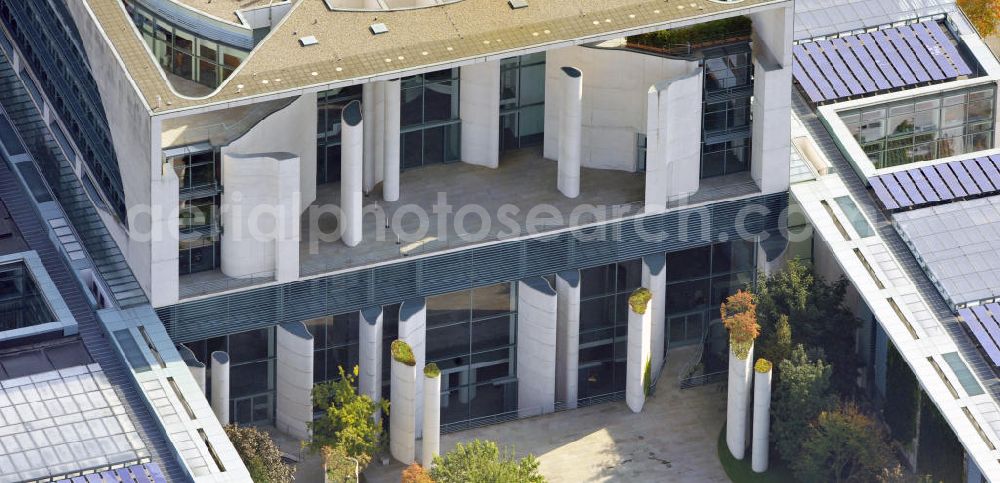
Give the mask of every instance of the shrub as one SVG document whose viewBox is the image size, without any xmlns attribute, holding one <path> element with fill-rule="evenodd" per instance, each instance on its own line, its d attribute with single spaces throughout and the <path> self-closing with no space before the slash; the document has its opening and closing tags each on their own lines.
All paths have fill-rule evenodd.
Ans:
<svg viewBox="0 0 1000 483">
<path fill-rule="evenodd" d="M 832 407 L 834 401 L 830 391 L 831 368 L 821 360 L 810 362 L 803 347 L 798 345 L 789 359 L 781 362 L 780 371 L 782 375 L 776 387 L 772 404 L 772 439 L 778 452 L 784 461 L 790 462 L 794 461 L 809 433 L 809 422 L 813 420 L 823 411 Z"/>
<path fill-rule="evenodd" d="M 633 312 L 640 315 L 645 314 L 648 304 L 652 297 L 652 294 L 650 290 L 641 286 L 635 290 L 629 297 L 628 302 Z"/>
<path fill-rule="evenodd" d="M 818 482 L 877 481 L 892 461 L 891 449 L 886 442 L 882 430 L 873 419 L 863 414 L 851 403 L 830 411 L 820 413 L 808 436 L 791 465 L 796 476 L 803 481 Z"/>
<path fill-rule="evenodd" d="M 340 379 L 319 384 L 313 387 L 313 406 L 323 414 L 309 424 L 313 437 L 307 445 L 312 451 L 318 451 L 326 447 L 343 452 L 343 455 L 358 459 L 361 470 L 367 466 L 381 447 L 381 443 L 386 437 L 383 431 L 381 419 L 375 417 L 379 411 L 388 412 L 388 401 L 375 402 L 366 395 L 359 395 L 355 388 L 355 379 L 358 369 L 355 365 L 353 373 L 349 374 L 344 371 L 343 366 L 339 368 Z"/>
<path fill-rule="evenodd" d="M 754 366 L 756 372 L 761 373 L 766 373 L 772 370 L 772 363 L 764 358 L 758 358 Z"/>
<path fill-rule="evenodd" d="M 699 44 L 707 43 L 734 37 L 751 35 L 751 19 L 741 16 L 702 23 L 691 26 L 658 31 L 629 37 L 628 42 L 664 48 L 670 48 L 678 45 Z"/>
<path fill-rule="evenodd" d="M 227 425 L 224 429 L 250 473 L 252 480 L 257 483 L 284 483 L 292 480 L 294 467 L 285 463 L 282 459 L 280 450 L 267 433 L 254 427 L 233 425 Z"/>
<path fill-rule="evenodd" d="M 404 341 L 397 339 L 392 342 L 390 348 L 393 359 L 408 366 L 414 366 L 416 362 L 412 349 L 409 344 Z"/>
<path fill-rule="evenodd" d="M 440 483 L 458 483 L 479 482 L 502 483 L 545 483 L 545 478 L 538 472 L 539 462 L 531 455 L 518 460 L 510 448 L 500 449 L 495 442 L 475 440 L 466 444 L 458 443 L 455 449 L 443 455 L 435 456 L 431 473 L 433 480 Z"/>
<path fill-rule="evenodd" d="M 359 462 L 357 462 L 346 454 L 342 448 L 338 447 L 331 447 L 327 446 L 322 448 L 321 452 L 327 480 L 332 483 L 357 483 L 356 473 L 362 469 Z"/>
<path fill-rule="evenodd" d="M 434 483 L 434 481 L 426 470 L 420 465 L 416 463 L 412 463 L 402 472 L 401 479 L 401 483 Z"/>
<path fill-rule="evenodd" d="M 727 298 L 720 308 L 721 318 L 730 335 L 730 344 L 734 353 L 741 359 L 747 358 L 754 341 L 760 333 L 760 329 L 756 319 L 756 306 L 753 301 L 753 294 L 740 290 Z"/>
<path fill-rule="evenodd" d="M 436 378 L 440 376 L 440 370 L 438 366 L 434 363 L 430 363 L 425 365 L 424 372 L 425 376 L 432 378 Z"/>
<path fill-rule="evenodd" d="M 1000 0 L 958 0 L 957 4 L 962 9 L 979 32 L 984 37 L 992 35 L 996 31 L 998 22 L 1000 24 Z"/>
</svg>

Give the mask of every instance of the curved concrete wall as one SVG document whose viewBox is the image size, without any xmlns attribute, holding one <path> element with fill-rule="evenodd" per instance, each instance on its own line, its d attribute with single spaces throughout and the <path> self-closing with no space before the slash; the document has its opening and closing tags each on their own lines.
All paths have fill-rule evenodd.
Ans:
<svg viewBox="0 0 1000 483">
<path fill-rule="evenodd" d="M 762 373 L 754 371 L 753 414 L 751 467 L 754 472 L 761 473 L 767 471 L 769 460 L 769 437 L 770 409 L 772 378 L 772 371 Z"/>
<path fill-rule="evenodd" d="M 310 436 L 308 422 L 312 421 L 313 409 L 311 395 L 314 378 L 314 338 L 302 322 L 290 322 L 278 326 L 276 333 L 276 394 L 275 425 L 279 430 L 302 440 L 308 440 Z"/>
<path fill-rule="evenodd" d="M 646 362 L 650 359 L 651 314 L 651 301 L 646 304 L 645 312 L 641 314 L 635 312 L 629 307 L 628 312 L 627 358 L 626 365 L 626 403 L 631 410 L 636 413 L 641 412 L 644 405 L 646 395 L 643 381 L 645 373 Z"/>
<path fill-rule="evenodd" d="M 752 366 L 753 356 L 752 347 L 746 359 L 738 359 L 730 349 L 729 354 L 728 388 L 727 395 L 727 415 L 726 438 L 728 449 L 736 459 L 742 460 L 745 455 L 747 440 L 747 429 L 753 370 Z"/>
<path fill-rule="evenodd" d="M 362 241 L 363 169 L 365 127 L 362 118 L 362 109 L 360 103 L 356 100 L 347 104 L 342 111 L 341 120 L 341 184 L 340 188 L 341 202 L 340 235 L 343 242 L 348 246 L 353 247 L 358 245 Z"/>
<path fill-rule="evenodd" d="M 368 395 L 373 401 L 381 401 L 382 389 L 382 350 L 383 328 L 383 311 L 381 305 L 360 310 L 359 372 L 358 385 L 360 394 Z"/>
<path fill-rule="evenodd" d="M 421 458 L 420 462 L 426 469 L 430 469 L 435 455 L 440 455 L 440 425 L 441 375 L 434 377 L 428 377 L 424 374 L 423 423 L 423 432 Z"/>
<path fill-rule="evenodd" d="M 563 402 L 567 408 L 576 408 L 578 397 L 578 388 L 580 304 L 580 274 L 579 270 L 561 272 L 556 275 L 557 309 L 556 377 L 556 401 Z"/>
<path fill-rule="evenodd" d="M 563 74 L 559 68 L 569 65 L 576 67 L 584 73 L 582 109 L 582 143 L 581 162 L 583 167 L 635 171 L 637 133 L 646 132 L 646 94 L 650 86 L 658 82 L 691 72 L 698 62 L 663 58 L 631 51 L 573 46 L 546 51 L 546 77 L 544 154 L 546 158 L 557 159 L 559 151 L 559 122 L 563 101 Z"/>
<path fill-rule="evenodd" d="M 417 366 L 408 366 L 391 358 L 390 411 L 390 454 L 397 460 L 405 464 L 409 464 L 415 461 L 415 450 L 417 406 L 416 384 L 417 378 Z"/>
<path fill-rule="evenodd" d="M 405 300 L 400 306 L 398 329 L 399 339 L 408 343 L 412 348 L 416 361 L 416 367 L 424 367 L 425 361 L 426 315 L 426 301 L 422 298 Z M 423 413 L 422 409 L 423 401 L 423 377 L 416 378 L 415 399 L 416 403 L 415 414 L 415 437 L 420 437 L 422 433 L 422 427 Z"/>
<path fill-rule="evenodd" d="M 461 131 L 461 158 L 463 162 L 497 169 L 499 164 L 500 98 L 500 61 L 491 61 L 461 67 L 460 79 L 460 115 L 462 124 Z"/>
<path fill-rule="evenodd" d="M 652 295 L 650 303 L 651 324 L 650 337 L 650 353 L 652 376 L 654 380 L 658 379 L 665 355 L 666 311 L 665 313 L 666 282 L 665 255 L 660 254 L 643 257 L 642 262 L 642 286 L 650 290 Z"/>
<path fill-rule="evenodd" d="M 216 416 L 221 424 L 225 425 L 229 423 L 229 410 L 230 400 L 229 396 L 230 388 L 230 358 L 226 352 L 216 351 L 211 354 L 211 406 Z"/>
<path fill-rule="evenodd" d="M 522 417 L 552 412 L 554 408 L 556 385 L 557 309 L 557 294 L 548 281 L 540 277 L 533 277 L 519 282 L 517 296 L 518 308 L 517 329 L 517 349 L 518 408 Z"/>
<path fill-rule="evenodd" d="M 698 67 L 693 71 L 656 84 L 648 89 L 647 141 L 645 203 L 647 211 L 662 210 L 668 202 L 677 199 L 683 199 L 699 189 L 700 178 L 703 81 L 702 69 Z"/>
</svg>

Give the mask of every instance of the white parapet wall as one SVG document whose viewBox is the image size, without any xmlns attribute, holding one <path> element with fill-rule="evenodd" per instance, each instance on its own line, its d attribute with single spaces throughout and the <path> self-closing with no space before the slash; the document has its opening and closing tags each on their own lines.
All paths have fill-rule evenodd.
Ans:
<svg viewBox="0 0 1000 483">
<path fill-rule="evenodd" d="M 647 135 L 645 201 L 646 211 L 655 211 L 664 209 L 670 201 L 683 200 L 699 189 L 700 181 L 703 76 L 703 69 L 699 67 L 692 71 L 654 85 L 647 90 Z"/>
<path fill-rule="evenodd" d="M 278 430 L 304 441 L 310 440 L 308 424 L 313 418 L 312 392 L 314 377 L 314 338 L 302 322 L 291 322 L 278 325 L 276 332 L 276 386 L 275 425 Z"/>
<path fill-rule="evenodd" d="M 394 357 L 391 357 L 390 410 L 390 431 L 389 442 L 391 455 L 398 461 L 407 465 L 415 461 L 417 402 L 416 387 L 417 379 L 417 366 L 401 362 Z"/>
<path fill-rule="evenodd" d="M 628 312 L 628 326 L 626 372 L 626 405 L 635 413 L 641 412 L 646 398 L 646 377 L 652 378 L 652 373 L 646 374 L 647 363 L 651 363 L 650 341 L 651 337 L 651 299 L 646 301 L 640 314 L 630 305 Z"/>
<path fill-rule="evenodd" d="M 559 147 L 559 121 L 564 97 L 562 66 L 573 66 L 584 72 L 582 110 L 582 137 L 581 165 L 586 168 L 611 169 L 635 172 L 637 165 L 637 134 L 646 132 L 647 91 L 651 85 L 686 74 L 697 68 L 698 61 L 672 59 L 621 49 L 572 46 L 546 51 L 546 74 L 544 136 L 544 156 L 549 159 L 558 159 Z M 700 119 L 696 124 L 700 130 Z"/>
<path fill-rule="evenodd" d="M 230 389 L 230 358 L 226 352 L 216 351 L 210 355 L 211 360 L 210 364 L 211 372 L 211 406 L 213 411 L 221 424 L 225 425 L 229 423 Z"/>
<path fill-rule="evenodd" d="M 753 409 L 753 418 L 751 452 L 751 467 L 754 472 L 761 473 L 768 469 L 769 461 L 770 406 L 772 391 L 772 370 L 769 363 L 766 372 L 758 372 L 755 367 L 754 376 Z"/>
<path fill-rule="evenodd" d="M 557 294 L 546 279 L 539 276 L 519 281 L 517 295 L 517 349 L 518 401 L 519 414 L 523 417 L 547 413 L 554 411 L 556 383 L 557 311 Z"/>
<path fill-rule="evenodd" d="M 352 247 L 357 246 L 362 241 L 362 213 L 364 181 L 363 177 L 364 157 L 364 137 L 365 127 L 362 117 L 362 109 L 359 101 L 355 100 L 349 103 L 341 111 L 341 184 L 340 191 L 341 201 L 340 236 L 345 245 Z"/>
<path fill-rule="evenodd" d="M 440 412 L 441 390 L 441 376 L 439 372 L 435 374 L 428 374 L 426 370 L 423 376 L 424 384 L 423 429 L 421 455 L 421 463 L 424 468 L 430 469 L 435 456 L 440 455 Z"/>
<path fill-rule="evenodd" d="M 359 336 L 359 373 L 358 380 L 359 394 L 366 395 L 374 401 L 380 401 L 382 393 L 383 310 L 381 306 L 373 306 L 360 311 Z"/>
<path fill-rule="evenodd" d="M 415 358 L 417 367 L 425 366 L 426 336 L 426 302 L 424 298 L 407 299 L 400 305 L 398 328 L 398 338 L 410 345 Z M 415 395 L 416 407 L 415 433 L 418 438 L 422 435 L 423 403 L 423 377 L 416 379 L 416 391 Z"/>
<path fill-rule="evenodd" d="M 228 276 L 238 278 L 273 274 L 277 281 L 290 281 L 298 278 L 300 226 L 298 186 L 300 160 L 295 154 L 286 152 L 269 152 L 252 154 L 223 154 L 223 183 L 225 187 L 222 197 L 221 223 L 224 228 L 221 244 L 221 271 Z"/>
<path fill-rule="evenodd" d="M 566 408 L 576 408 L 578 399 L 579 365 L 580 290 L 580 273 L 578 269 L 558 273 L 556 277 L 557 309 L 556 375 L 556 401 L 562 402 Z"/>
<path fill-rule="evenodd" d="M 562 194 L 570 198 L 575 198 L 579 195 L 580 185 L 582 138 L 582 117 L 583 75 L 581 71 L 575 67 L 565 66 L 561 68 L 563 75 L 559 84 L 562 88 L 562 103 L 559 121 L 559 139 L 557 187 Z"/>
<path fill-rule="evenodd" d="M 728 449 L 735 458 L 739 460 L 744 459 L 747 442 L 747 427 L 749 412 L 749 401 L 751 396 L 753 349 L 752 346 L 747 357 L 743 359 L 738 358 L 730 348 L 729 353 L 729 365 L 728 380 L 726 438 Z"/>
<path fill-rule="evenodd" d="M 650 333 L 650 353 L 651 367 L 653 380 L 657 379 L 665 357 L 666 316 L 665 312 L 666 290 L 666 277 L 665 256 L 660 254 L 643 257 L 642 262 L 642 286 L 650 290 L 652 294 L 650 305 L 651 328 Z"/>
<path fill-rule="evenodd" d="M 493 168 L 499 167 L 500 142 L 498 134 L 500 130 L 500 61 L 490 61 L 461 67 L 460 83 L 461 153 L 462 162 Z"/>
</svg>

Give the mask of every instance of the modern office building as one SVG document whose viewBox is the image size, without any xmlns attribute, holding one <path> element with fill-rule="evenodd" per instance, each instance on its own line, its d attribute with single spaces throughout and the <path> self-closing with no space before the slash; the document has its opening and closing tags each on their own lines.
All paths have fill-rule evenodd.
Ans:
<svg viewBox="0 0 1000 483">
<path fill-rule="evenodd" d="M 298 438 L 308 438 L 312 385 L 338 377 L 338 367 L 359 366 L 359 390 L 375 398 L 389 397 L 389 343 L 399 337 L 413 346 L 418 364 L 434 362 L 441 368 L 441 424 L 446 431 L 625 398 L 629 361 L 627 298 L 639 286 L 653 292 L 651 337 L 653 378 L 673 347 L 703 343 L 716 332 L 719 302 L 795 255 L 805 255 L 831 274 L 853 275 L 824 231 L 827 209 L 858 219 L 877 209 L 862 189 L 832 206 L 814 184 L 865 180 L 905 165 L 994 147 L 997 70 L 966 22 L 946 2 L 903 13 L 863 0 L 835 8 L 788 0 L 570 0 L 300 0 L 296 1 L 166 0 L 0 0 L 5 76 L 0 104 L 9 113 L 29 101 L 49 138 L 27 141 L 62 153 L 62 159 L 35 155 L 39 173 L 63 206 L 89 205 L 88 216 L 67 216 L 110 295 L 122 305 L 149 303 L 221 422 L 268 425 Z M 957 412 L 942 409 L 979 469 L 997 469 L 996 447 L 967 437 Z M 813 157 L 836 158 L 839 146 L 856 157 L 860 175 L 814 163 Z M 791 222 L 814 226 L 821 235 L 810 242 L 787 243 L 783 231 Z M 929 67 L 886 75 L 888 67 L 912 57 Z M 806 216 L 787 217 L 793 173 L 792 204 L 808 208 Z M 869 329 L 900 323 L 870 316 Z M 828 131 L 839 144 L 823 143 Z"/>
</svg>

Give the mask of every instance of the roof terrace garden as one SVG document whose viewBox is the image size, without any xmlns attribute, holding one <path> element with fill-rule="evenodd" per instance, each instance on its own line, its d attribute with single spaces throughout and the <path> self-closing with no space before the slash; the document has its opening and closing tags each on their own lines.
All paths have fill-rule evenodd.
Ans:
<svg viewBox="0 0 1000 483">
<path fill-rule="evenodd" d="M 665 55 L 680 56 L 688 56 L 695 52 L 708 48 L 740 42 L 749 41 L 752 31 L 752 22 L 747 16 L 737 16 L 674 29 L 663 30 L 626 37 L 626 47 Z"/>
</svg>

